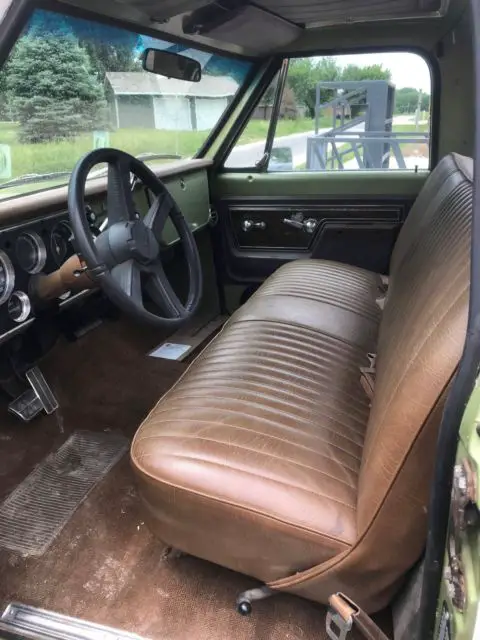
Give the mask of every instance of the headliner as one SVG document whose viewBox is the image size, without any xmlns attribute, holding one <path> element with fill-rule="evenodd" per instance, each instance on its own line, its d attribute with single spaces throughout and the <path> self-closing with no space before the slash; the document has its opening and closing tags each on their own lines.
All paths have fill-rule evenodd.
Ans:
<svg viewBox="0 0 480 640">
<path fill-rule="evenodd" d="M 377 39 L 380 47 L 389 30 L 400 39 L 403 33 L 406 39 L 403 44 L 413 45 L 412 36 L 416 33 L 424 35 L 418 42 L 428 48 L 446 29 L 466 7 L 466 0 L 254 0 L 166 0 L 105 0 L 100 3 L 96 0 L 60 0 L 63 2 L 158 31 L 159 37 L 170 34 L 187 39 L 198 44 L 241 55 L 263 57 L 272 54 L 314 51 L 332 34 L 349 34 L 351 47 L 361 47 L 368 31 L 370 45 Z"/>
</svg>

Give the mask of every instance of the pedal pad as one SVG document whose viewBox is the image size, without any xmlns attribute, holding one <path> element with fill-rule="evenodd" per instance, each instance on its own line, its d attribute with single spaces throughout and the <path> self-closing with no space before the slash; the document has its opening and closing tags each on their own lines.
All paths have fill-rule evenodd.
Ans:
<svg viewBox="0 0 480 640">
<path fill-rule="evenodd" d="M 42 404 L 39 398 L 33 390 L 34 389 L 28 389 L 8 405 L 8 411 L 24 422 L 29 422 L 41 412 L 43 408 Z"/>
<path fill-rule="evenodd" d="M 43 408 L 47 414 L 51 414 L 59 408 L 59 404 L 51 389 L 39 368 L 40 367 L 34 367 L 26 372 L 26 377 L 36 395 L 38 396 Z"/>
<path fill-rule="evenodd" d="M 9 412 L 16 416 L 25 422 L 29 422 L 43 410 L 48 414 L 51 414 L 59 408 L 59 404 L 46 380 L 38 367 L 34 367 L 26 372 L 26 377 L 31 387 L 10 403 L 8 408 Z"/>
</svg>

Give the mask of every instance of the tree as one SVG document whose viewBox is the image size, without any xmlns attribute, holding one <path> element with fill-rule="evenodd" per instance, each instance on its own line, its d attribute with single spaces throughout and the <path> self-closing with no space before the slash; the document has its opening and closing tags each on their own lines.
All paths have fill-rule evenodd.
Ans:
<svg viewBox="0 0 480 640">
<path fill-rule="evenodd" d="M 316 88 L 319 81 L 334 81 L 339 79 L 341 74 L 341 69 L 336 61 L 332 58 L 327 57 L 323 57 L 318 59 L 310 58 L 305 58 L 294 60 L 290 63 L 289 78 L 289 83 L 296 97 L 297 101 L 305 107 L 306 107 L 309 118 L 313 118 L 315 114 L 316 94 Z M 325 90 L 322 94 L 322 102 L 326 101 L 334 94 Z"/>
<path fill-rule="evenodd" d="M 8 69 L 6 65 L 0 70 L 0 120 L 8 120 L 9 116 L 8 111 L 8 91 L 7 87 Z"/>
<path fill-rule="evenodd" d="M 99 81 L 103 83 L 107 72 L 123 72 L 142 71 L 142 66 L 139 57 L 134 55 L 134 43 L 117 45 L 109 41 L 102 41 L 94 39 L 80 40 L 79 44 L 87 51 L 92 67 L 96 74 Z"/>
<path fill-rule="evenodd" d="M 418 106 L 419 98 L 419 91 L 414 88 L 405 87 L 397 90 L 396 93 L 396 100 L 395 109 L 397 113 L 414 114 Z M 430 111 L 430 94 L 422 93 L 420 107 L 422 111 Z"/>
<path fill-rule="evenodd" d="M 7 89 L 11 96 L 11 107 L 15 118 L 20 124 L 19 140 L 23 142 L 39 142 L 72 137 L 82 132 L 91 131 L 96 128 L 105 126 L 106 105 L 103 85 L 92 70 L 87 52 L 81 48 L 73 33 L 62 24 L 57 24 L 47 30 L 38 24 L 17 43 L 12 57 L 9 62 L 8 75 L 6 81 Z"/>
<path fill-rule="evenodd" d="M 382 64 L 374 64 L 361 67 L 354 64 L 348 64 L 342 71 L 341 76 L 341 80 L 346 81 L 380 80 L 391 80 L 391 74 L 390 70 L 384 68 Z"/>
</svg>

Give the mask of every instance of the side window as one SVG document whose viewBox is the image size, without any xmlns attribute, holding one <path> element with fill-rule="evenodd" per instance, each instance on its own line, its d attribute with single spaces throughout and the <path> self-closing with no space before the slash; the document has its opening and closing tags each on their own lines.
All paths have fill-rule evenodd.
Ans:
<svg viewBox="0 0 480 640">
<path fill-rule="evenodd" d="M 265 153 L 265 147 L 268 131 L 270 124 L 277 87 L 278 79 L 278 74 L 271 83 L 256 106 L 253 114 L 229 155 L 225 163 L 225 168 L 247 168 L 255 167 Z"/>
<path fill-rule="evenodd" d="M 394 52 L 291 59 L 289 67 L 267 171 L 272 171 L 405 170 L 419 171 L 430 169 L 430 133 L 431 77 L 429 67 L 423 58 L 416 54 Z M 249 138 L 248 145 L 240 138 L 225 166 L 254 167 L 252 149 L 256 150 L 259 159 L 265 151 L 266 133 L 271 112 L 263 111 L 259 106 L 247 128 L 264 126 L 264 135 L 255 140 Z M 230 164 L 230 158 L 236 158 L 234 166 Z"/>
</svg>

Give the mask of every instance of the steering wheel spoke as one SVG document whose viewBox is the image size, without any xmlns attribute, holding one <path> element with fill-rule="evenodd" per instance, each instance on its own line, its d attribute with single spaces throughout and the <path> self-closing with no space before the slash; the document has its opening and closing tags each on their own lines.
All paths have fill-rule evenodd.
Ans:
<svg viewBox="0 0 480 640">
<path fill-rule="evenodd" d="M 168 218 L 172 215 L 173 207 L 174 209 L 170 194 L 165 190 L 155 198 L 148 212 L 143 220 L 144 225 L 148 228 L 152 230 L 157 240 L 160 242 L 162 237 L 163 231 Z"/>
<path fill-rule="evenodd" d="M 137 304 L 143 307 L 143 302 L 141 276 L 141 272 L 136 262 L 132 259 L 127 261 L 112 268 L 111 272 L 112 276 L 123 292 Z"/>
<path fill-rule="evenodd" d="M 146 285 L 146 290 L 156 305 L 160 307 L 167 317 L 175 319 L 186 317 L 187 313 L 184 306 L 173 289 L 167 277 L 160 260 L 148 269 L 148 277 Z"/>
<path fill-rule="evenodd" d="M 107 198 L 108 226 L 120 222 L 125 222 L 135 220 L 136 214 L 131 187 L 130 168 L 128 160 L 122 157 L 113 162 L 109 163 L 108 168 Z"/>
</svg>

